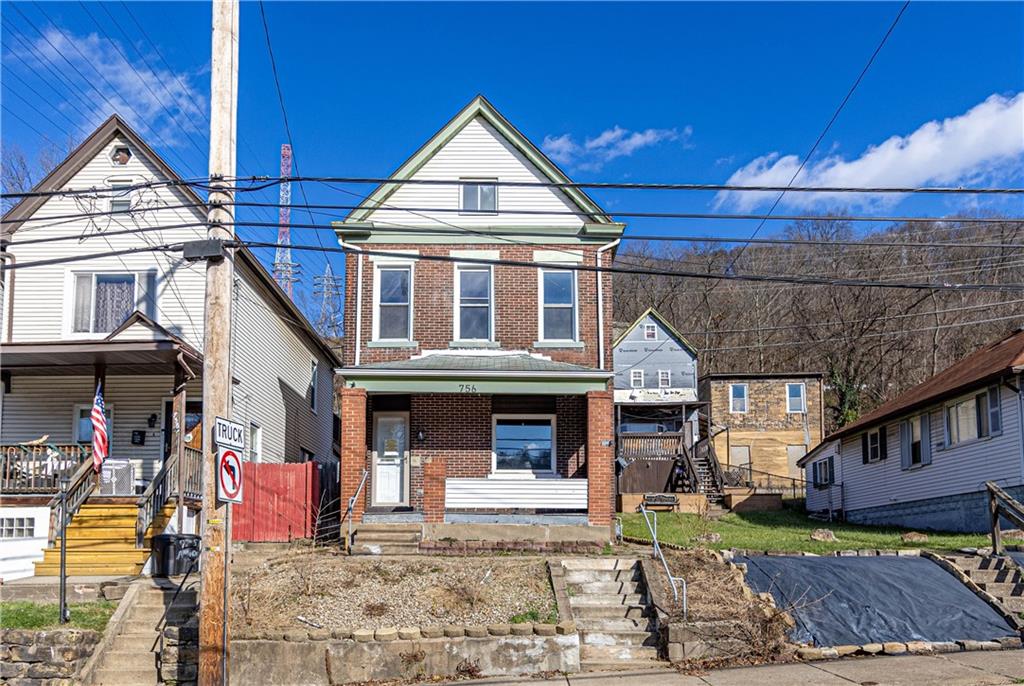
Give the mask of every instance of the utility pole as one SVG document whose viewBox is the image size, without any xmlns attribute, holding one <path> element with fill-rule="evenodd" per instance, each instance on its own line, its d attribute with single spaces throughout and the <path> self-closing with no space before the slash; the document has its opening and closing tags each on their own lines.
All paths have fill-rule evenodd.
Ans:
<svg viewBox="0 0 1024 686">
<path fill-rule="evenodd" d="M 230 331 L 233 288 L 233 251 L 221 249 L 219 254 L 207 260 L 206 277 L 203 365 L 203 463 L 202 542 L 198 683 L 202 686 L 220 686 L 228 683 L 227 669 L 229 638 L 227 615 L 230 581 L 226 566 L 230 553 L 229 505 L 217 502 L 217 448 L 214 442 L 214 417 L 230 417 L 231 374 L 230 369 Z M 209 194 L 208 241 L 229 241 L 234 239 L 232 186 L 235 182 L 238 54 L 239 0 L 212 0 L 211 99 L 209 169 L 211 190 Z"/>
</svg>

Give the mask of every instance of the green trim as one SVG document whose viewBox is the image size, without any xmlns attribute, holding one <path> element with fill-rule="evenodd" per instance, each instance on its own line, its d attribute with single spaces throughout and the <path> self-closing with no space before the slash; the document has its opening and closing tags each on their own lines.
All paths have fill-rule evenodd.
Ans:
<svg viewBox="0 0 1024 686">
<path fill-rule="evenodd" d="M 393 230 L 374 232 L 374 224 L 369 222 L 352 225 L 336 221 L 332 225 L 340 240 L 355 244 L 497 244 L 506 243 L 511 239 L 524 243 L 543 245 L 556 244 L 589 245 L 601 245 L 620 237 L 624 228 L 624 224 L 609 224 L 607 230 L 597 232 L 584 228 L 575 236 L 563 235 L 572 230 L 567 227 L 490 226 L 485 228 L 465 228 L 462 233 L 428 233 L 429 227 L 419 227 L 406 231 Z M 450 230 L 447 226 L 438 228 Z"/>
<path fill-rule="evenodd" d="M 482 96 L 478 95 L 398 168 L 389 178 L 409 179 L 472 120 L 479 116 L 487 121 L 551 181 L 557 183 L 570 183 L 568 176 L 519 131 Z M 402 184 L 382 183 L 354 210 L 344 219 L 345 223 L 363 221 L 392 195 Z M 583 211 L 594 218 L 596 223 L 610 223 L 612 219 L 580 188 L 564 188 L 559 190 L 566 195 Z"/>
<path fill-rule="evenodd" d="M 630 332 L 634 330 L 643 319 L 650 315 L 665 327 L 668 332 L 678 340 L 682 345 L 690 350 L 695 356 L 698 355 L 698 350 L 681 335 L 669 321 L 652 307 L 650 307 L 643 313 L 616 338 L 612 344 L 613 348 L 618 346 Z"/>
<path fill-rule="evenodd" d="M 607 379 L 573 380 L 547 379 L 526 380 L 520 379 L 483 379 L 468 377 L 461 377 L 456 374 L 451 376 L 426 378 L 390 377 L 360 378 L 352 374 L 344 378 L 347 387 L 363 388 L 370 392 L 410 393 L 496 394 L 578 395 L 584 394 L 590 391 L 607 391 Z"/>
</svg>

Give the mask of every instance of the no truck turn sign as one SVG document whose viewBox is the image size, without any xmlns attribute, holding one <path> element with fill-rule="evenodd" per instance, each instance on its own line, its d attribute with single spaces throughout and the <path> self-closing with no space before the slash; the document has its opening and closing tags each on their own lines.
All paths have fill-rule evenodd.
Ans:
<svg viewBox="0 0 1024 686">
<path fill-rule="evenodd" d="M 219 501 L 229 503 L 242 503 L 242 466 L 241 453 L 244 448 L 244 430 L 243 425 L 217 417 L 215 423 L 215 439 L 218 451 L 217 468 L 217 497 Z"/>
</svg>

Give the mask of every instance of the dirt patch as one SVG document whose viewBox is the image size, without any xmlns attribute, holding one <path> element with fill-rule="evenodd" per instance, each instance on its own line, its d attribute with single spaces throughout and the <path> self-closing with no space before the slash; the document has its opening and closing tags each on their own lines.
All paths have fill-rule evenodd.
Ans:
<svg viewBox="0 0 1024 686">
<path fill-rule="evenodd" d="M 539 558 L 483 557 L 365 558 L 344 556 L 330 550 L 310 550 L 279 554 L 235 576 L 232 587 L 233 628 L 257 631 L 318 627 L 329 629 L 343 629 L 470 624 L 508 623 L 516 617 L 552 617 L 555 604 L 545 561 Z"/>
</svg>

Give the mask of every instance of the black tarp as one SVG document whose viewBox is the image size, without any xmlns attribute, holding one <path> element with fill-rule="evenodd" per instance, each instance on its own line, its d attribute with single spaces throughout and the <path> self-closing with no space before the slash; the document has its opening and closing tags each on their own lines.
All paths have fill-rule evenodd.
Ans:
<svg viewBox="0 0 1024 686">
<path fill-rule="evenodd" d="M 826 646 L 917 640 L 924 641 L 984 640 L 1012 635 L 1012 629 L 1005 620 L 949 573 L 927 558 L 886 556 L 870 557 L 791 557 L 756 556 L 736 559 L 747 564 L 747 582 L 755 592 L 770 592 L 779 608 L 787 608 L 797 623 L 790 636 L 794 641 Z"/>
</svg>

